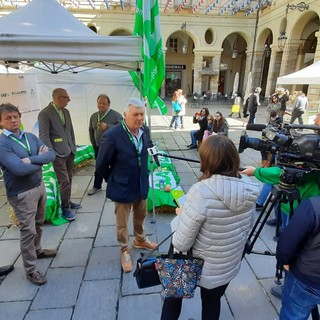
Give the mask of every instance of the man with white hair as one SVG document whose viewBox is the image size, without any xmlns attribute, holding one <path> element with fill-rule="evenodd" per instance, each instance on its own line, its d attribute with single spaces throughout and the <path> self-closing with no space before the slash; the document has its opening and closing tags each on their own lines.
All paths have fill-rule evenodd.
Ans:
<svg viewBox="0 0 320 320">
<path fill-rule="evenodd" d="M 133 212 L 133 217 L 134 247 L 142 249 L 151 250 L 155 248 L 157 244 L 149 242 L 146 237 L 144 227 L 144 223 L 146 215 L 146 201 L 149 189 L 148 168 L 148 146 L 152 144 L 148 127 L 144 126 L 145 110 L 144 102 L 136 98 L 132 98 L 128 100 L 126 108 L 124 112 L 124 120 L 119 124 L 106 131 L 101 138 L 98 156 L 96 162 L 96 169 L 107 182 L 107 188 L 106 197 L 115 202 L 116 225 L 117 239 L 120 245 L 121 255 L 121 264 L 124 272 L 132 272 L 132 261 L 130 255 L 130 246 L 128 228 L 128 221 L 131 208 Z"/>
</svg>

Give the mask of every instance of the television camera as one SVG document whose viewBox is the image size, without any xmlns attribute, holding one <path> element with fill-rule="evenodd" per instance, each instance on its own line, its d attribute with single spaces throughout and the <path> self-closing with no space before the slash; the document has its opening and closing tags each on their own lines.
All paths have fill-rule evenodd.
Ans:
<svg viewBox="0 0 320 320">
<path fill-rule="evenodd" d="M 245 127 L 248 130 L 262 131 L 262 138 L 252 138 L 247 135 L 246 131 L 243 131 L 240 138 L 239 147 L 238 151 L 241 153 L 247 148 L 251 148 L 260 151 L 267 151 L 277 155 L 276 161 L 278 166 L 286 166 L 300 168 L 305 168 L 311 170 L 320 170 L 320 127 L 315 125 L 305 125 L 285 124 L 278 126 L 269 126 L 258 124 L 252 124 Z M 317 133 L 309 133 L 303 134 L 294 130 L 296 129 L 300 130 L 305 129 L 313 130 Z"/>
</svg>

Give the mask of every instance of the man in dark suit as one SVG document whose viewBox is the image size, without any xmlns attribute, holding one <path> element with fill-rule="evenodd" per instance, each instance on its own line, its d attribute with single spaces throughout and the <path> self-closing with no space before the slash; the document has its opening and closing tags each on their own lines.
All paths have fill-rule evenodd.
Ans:
<svg viewBox="0 0 320 320">
<path fill-rule="evenodd" d="M 104 132 L 122 121 L 122 115 L 118 112 L 110 108 L 110 100 L 108 96 L 104 94 L 100 94 L 97 99 L 98 112 L 93 113 L 90 118 L 89 125 L 89 134 L 91 143 L 94 149 L 96 160 L 99 149 L 100 140 Z M 96 170 L 95 174 L 93 188 L 88 191 L 89 196 L 94 194 L 100 191 L 102 186 L 103 178 Z"/>
<path fill-rule="evenodd" d="M 39 137 L 50 149 L 54 150 L 56 154 L 56 158 L 53 164 L 54 170 L 57 176 L 60 189 L 62 214 L 64 218 L 70 221 L 74 220 L 76 216 L 74 212 L 70 209 L 77 209 L 81 208 L 81 204 L 73 203 L 70 199 L 71 193 L 74 159 L 76 151 L 75 137 L 70 114 L 66 107 L 70 100 L 69 96 L 66 90 L 62 88 L 55 88 L 52 94 L 53 101 L 38 114 L 39 130 Z"/>
<path fill-rule="evenodd" d="M 132 269 L 132 263 L 130 255 L 130 247 L 128 229 L 128 221 L 131 208 L 133 208 L 134 247 L 150 250 L 155 248 L 157 244 L 149 242 L 145 235 L 144 226 L 144 222 L 146 215 L 146 200 L 149 188 L 148 173 L 148 153 L 147 149 L 150 142 L 150 136 L 149 129 L 143 125 L 144 121 L 145 111 L 144 101 L 134 98 L 128 100 L 126 109 L 124 113 L 124 121 L 104 133 L 100 141 L 98 157 L 96 163 L 96 170 L 107 180 L 107 190 L 106 197 L 115 202 L 116 225 L 117 231 L 117 239 L 120 245 L 121 255 L 121 261 L 123 272 L 130 272 Z"/>
</svg>

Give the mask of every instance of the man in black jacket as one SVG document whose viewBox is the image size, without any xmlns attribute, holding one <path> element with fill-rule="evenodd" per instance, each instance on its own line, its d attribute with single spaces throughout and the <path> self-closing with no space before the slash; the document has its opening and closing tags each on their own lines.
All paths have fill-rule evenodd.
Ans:
<svg viewBox="0 0 320 320">
<path fill-rule="evenodd" d="M 282 296 L 282 305 L 280 313 L 280 320 L 301 319 L 307 319 L 312 311 L 320 302 L 320 207 L 320 196 L 307 199 L 300 203 L 288 225 L 283 231 L 278 241 L 276 256 L 278 261 L 286 269 L 286 274 Z"/>
</svg>

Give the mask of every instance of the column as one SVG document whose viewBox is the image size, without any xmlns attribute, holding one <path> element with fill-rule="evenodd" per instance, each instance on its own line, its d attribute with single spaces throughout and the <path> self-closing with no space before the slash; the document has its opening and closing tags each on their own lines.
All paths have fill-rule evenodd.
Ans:
<svg viewBox="0 0 320 320">
<path fill-rule="evenodd" d="M 202 51 L 201 53 L 194 51 L 194 92 L 200 93 L 201 95 L 201 91 L 202 77 L 200 71 L 202 70 L 203 64 L 202 65 L 203 59 L 203 55 Z"/>
</svg>

